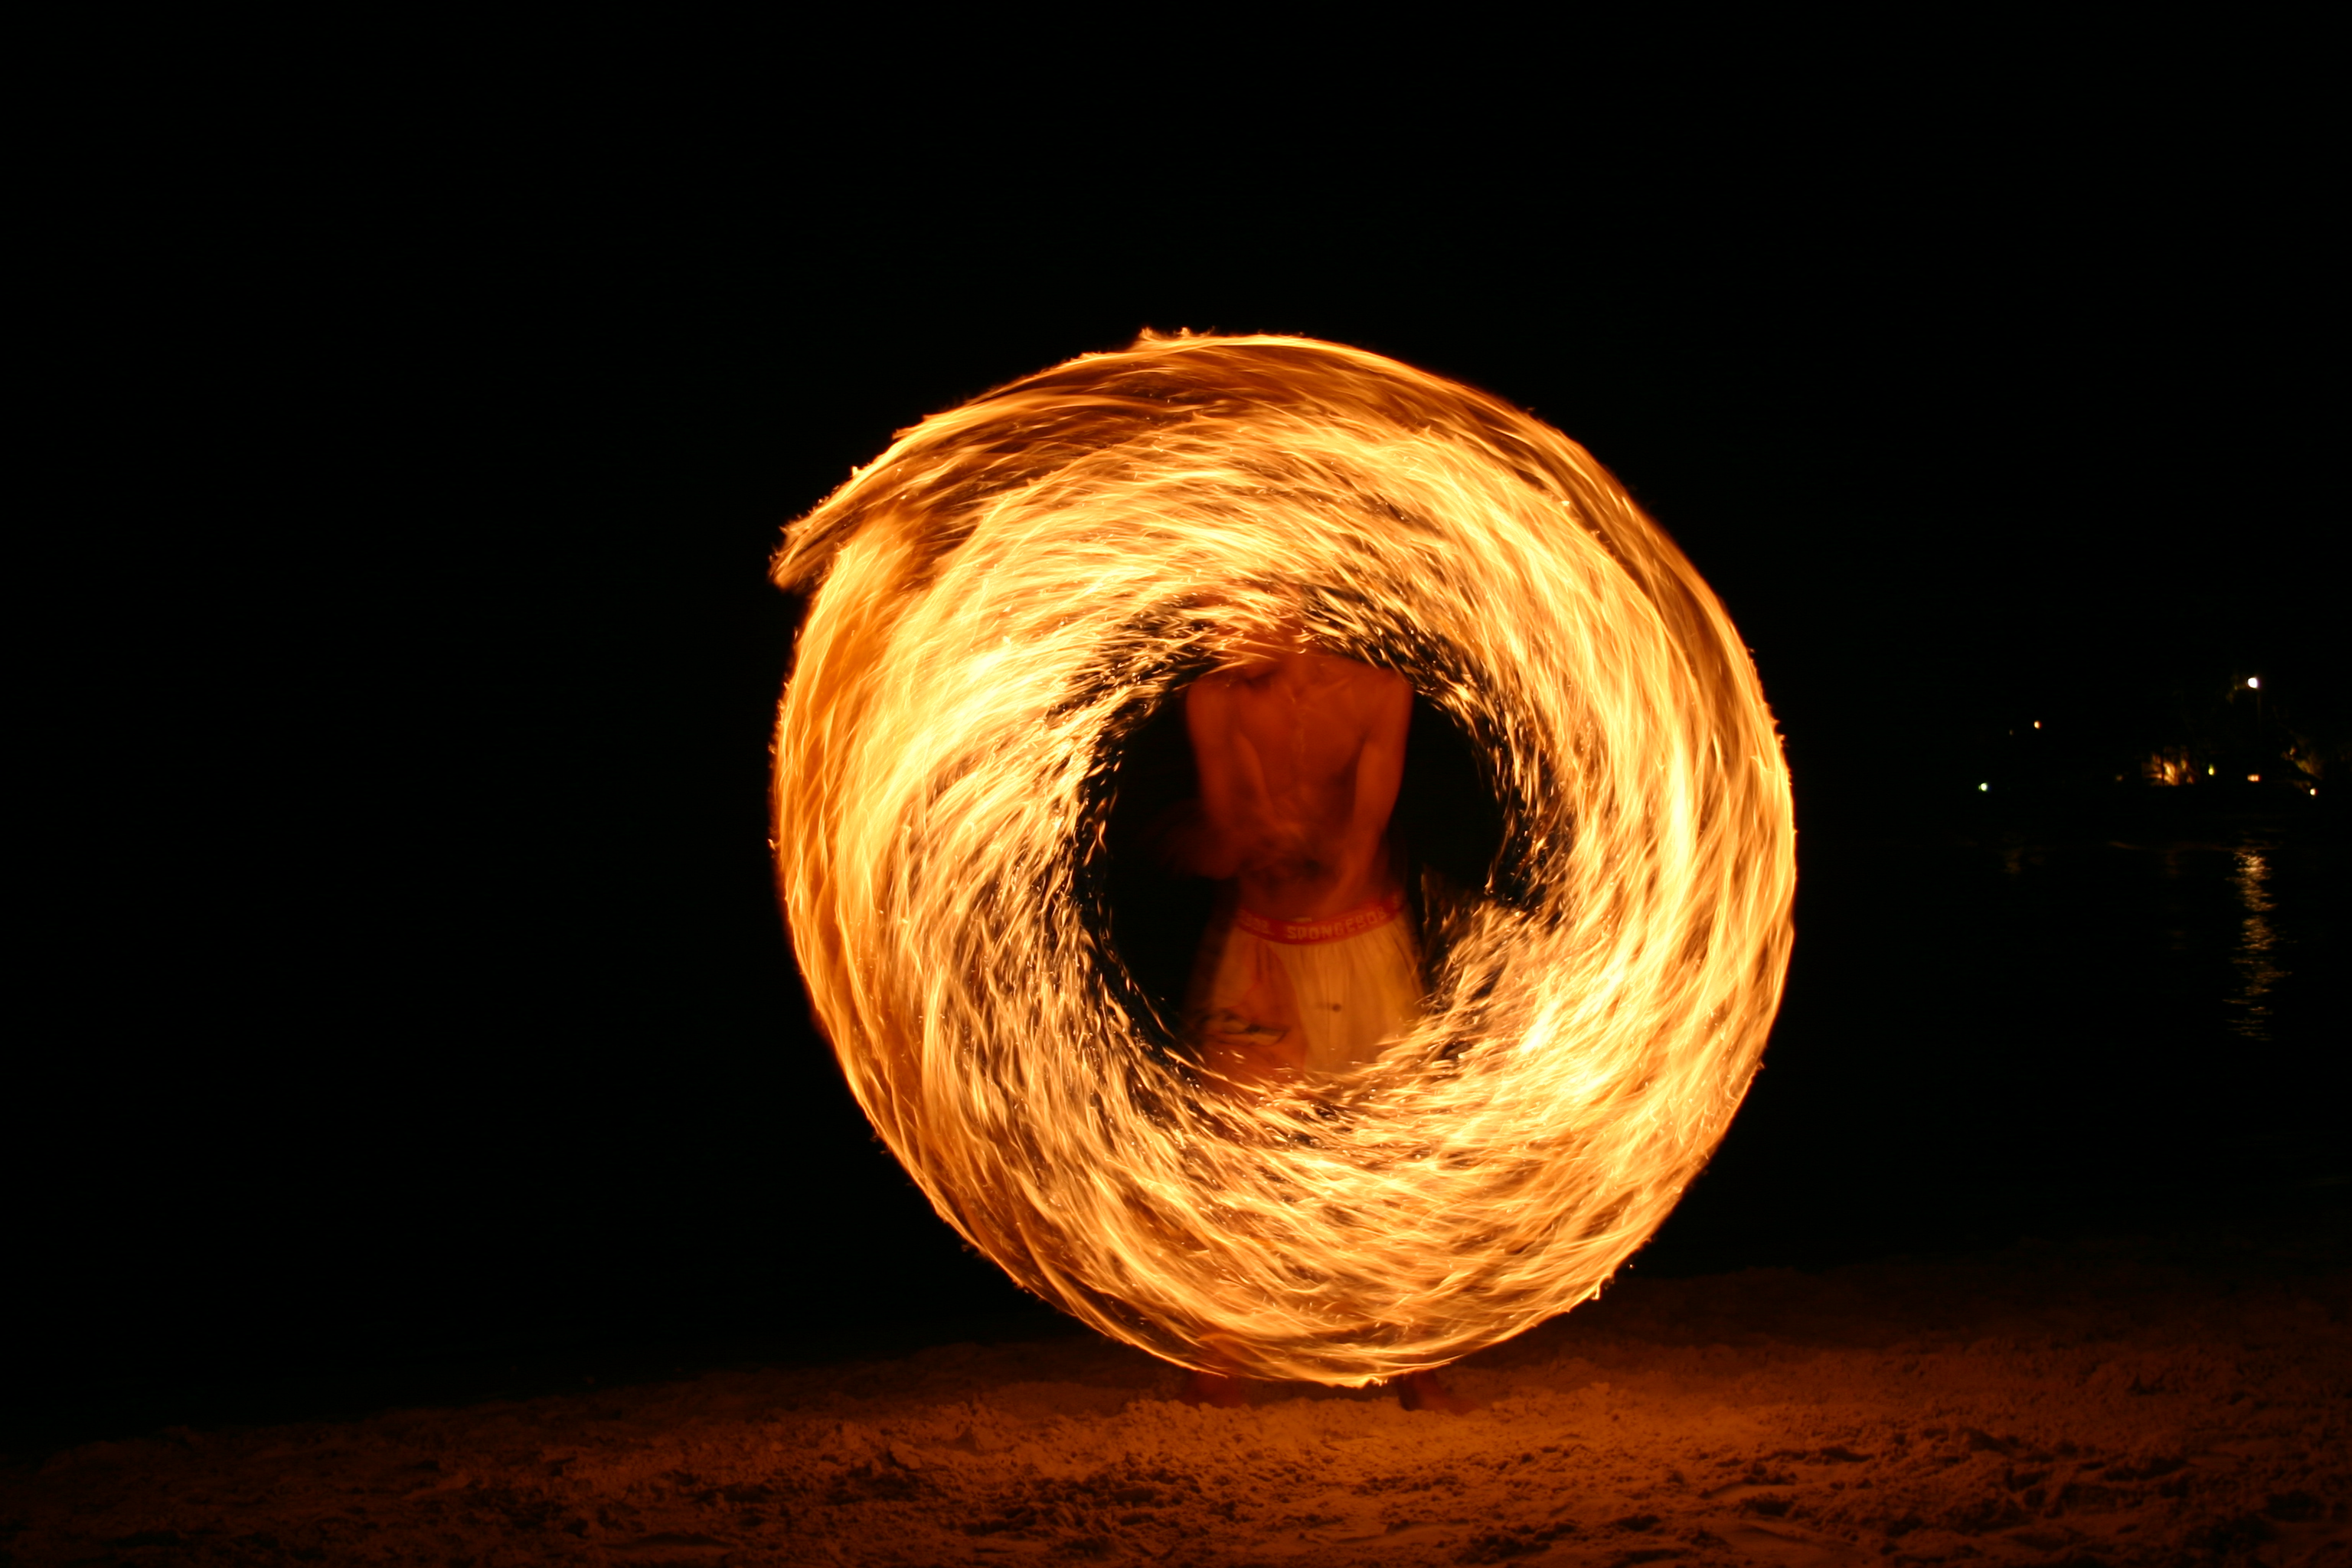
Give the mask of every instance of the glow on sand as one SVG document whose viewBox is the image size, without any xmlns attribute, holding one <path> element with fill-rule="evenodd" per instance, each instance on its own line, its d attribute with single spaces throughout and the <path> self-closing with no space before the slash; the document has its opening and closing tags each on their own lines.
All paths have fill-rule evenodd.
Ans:
<svg viewBox="0 0 2352 1568">
<path fill-rule="evenodd" d="M 1795 847 L 1787 773 L 1753 668 L 1720 605 L 1684 558 L 1586 451 L 1498 400 L 1370 353 L 1298 338 L 1146 337 L 1127 352 L 1078 358 L 922 422 L 788 531 L 776 580 L 814 591 L 782 707 L 774 793 L 781 892 L 815 1010 L 864 1110 L 947 1221 L 1024 1286 L 1100 1330 L 1182 1364 L 1349 1385 L 1444 1363 L 1587 1300 L 1660 1224 L 1721 1137 L 1757 1068 L 1790 954 Z M 1506 826 L 1494 874 L 1423 933 L 1433 987 L 1420 1025 L 1354 1076 L 1252 1094 L 1207 1079 L 1130 986 L 1095 895 L 1123 739 L 1210 662 L 1235 617 L 1292 615 L 1330 652 L 1402 672 L 1483 751 Z"/>
</svg>

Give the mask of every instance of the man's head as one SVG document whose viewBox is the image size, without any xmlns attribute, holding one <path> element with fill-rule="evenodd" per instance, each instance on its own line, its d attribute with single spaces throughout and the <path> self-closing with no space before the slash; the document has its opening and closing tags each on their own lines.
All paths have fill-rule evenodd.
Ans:
<svg viewBox="0 0 2352 1568">
<path fill-rule="evenodd" d="M 1302 594 L 1287 584 L 1238 589 L 1206 601 L 1199 607 L 1211 630 L 1211 643 L 1220 669 L 1248 670 L 1268 667 L 1286 658 L 1314 651 L 1314 640 L 1301 613 Z"/>
</svg>

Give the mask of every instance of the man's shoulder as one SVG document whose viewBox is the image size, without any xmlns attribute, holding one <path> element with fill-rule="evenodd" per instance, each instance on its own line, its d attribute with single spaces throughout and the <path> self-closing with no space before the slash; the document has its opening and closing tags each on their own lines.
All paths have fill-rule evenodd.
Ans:
<svg viewBox="0 0 2352 1568">
<path fill-rule="evenodd" d="M 1226 672 L 1217 671 L 1202 676 L 1186 688 L 1182 693 L 1186 721 L 1196 742 L 1234 722 L 1245 689 Z"/>
<path fill-rule="evenodd" d="M 1207 700 L 1213 701 L 1229 697 L 1241 682 L 1236 673 L 1227 669 L 1214 669 L 1201 675 L 1184 689 L 1183 697 L 1188 704 Z"/>
<path fill-rule="evenodd" d="M 1318 670 L 1319 684 L 1343 691 L 1352 702 L 1370 707 L 1383 707 L 1401 699 L 1410 701 L 1411 682 L 1401 674 L 1334 656 L 1322 656 L 1325 667 Z"/>
</svg>

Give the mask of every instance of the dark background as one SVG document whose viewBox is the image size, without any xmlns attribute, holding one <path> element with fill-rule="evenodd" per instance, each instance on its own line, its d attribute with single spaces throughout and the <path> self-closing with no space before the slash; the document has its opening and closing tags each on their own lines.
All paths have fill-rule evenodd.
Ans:
<svg viewBox="0 0 2352 1568">
<path fill-rule="evenodd" d="M 2188 66 L 2125 82 L 2053 66 L 1916 102 L 1903 80 L 1836 101 L 1722 110 L 1699 85 L 1613 116 L 1526 90 L 1432 131 L 1428 106 L 1265 132 L 1225 98 L 1186 142 L 990 120 L 877 151 L 845 119 L 742 116 L 657 142 L 628 105 L 483 138 L 411 104 L 305 153 L 301 122 L 249 127 L 225 158 L 156 141 L 132 160 L 146 260 L 114 254 L 62 318 L 73 369 L 59 451 L 79 479 L 71 627 L 33 661 L 61 797 L 36 847 L 54 858 L 10 1115 L 19 1326 L 6 1346 L 20 1441 L 539 1386 L 675 1364 L 1027 1331 L 1051 1320 L 954 1241 L 867 1133 L 812 1026 L 770 889 L 764 812 L 769 730 L 802 606 L 764 582 L 778 531 L 919 416 L 1143 328 L 1297 332 L 1360 345 L 1497 393 L 1583 441 L 1668 529 L 1728 604 L 1782 724 L 1801 813 L 1801 942 L 1768 1069 L 1719 1158 L 1638 1268 L 1798 1266 L 2160 1221 L 2179 1209 L 2311 1186 L 2314 1106 L 2340 1097 L 2340 876 L 2321 802 L 2251 795 L 2159 820 L 2127 774 L 2165 744 L 2272 757 L 2294 736 L 2343 760 L 2347 692 L 2336 573 L 2342 336 L 2315 100 L 2242 70 L 2221 96 Z M 2260 1051 L 2225 1030 L 2227 910 L 2182 914 L 2196 964 L 2140 936 L 2136 876 L 2082 858 L 2104 843 L 2232 845 L 2271 837 L 2306 948 Z M 2294 1149 L 2266 1165 L 2215 1129 L 2277 1122 Z M 2272 706 L 2250 731 L 2231 685 L 2256 672 Z"/>
</svg>

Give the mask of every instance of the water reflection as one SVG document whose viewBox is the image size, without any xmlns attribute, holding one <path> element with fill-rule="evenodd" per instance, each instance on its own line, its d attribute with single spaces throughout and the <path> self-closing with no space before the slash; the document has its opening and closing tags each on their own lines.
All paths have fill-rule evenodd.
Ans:
<svg viewBox="0 0 2352 1568">
<path fill-rule="evenodd" d="M 2262 848 L 2247 845 L 2235 853 L 2232 882 L 2244 913 L 2232 962 L 2242 978 L 2237 992 L 2228 1000 L 2232 1010 L 2231 1030 L 2249 1039 L 2270 1043 L 2271 1007 L 2264 999 L 2285 973 L 2273 960 L 2280 942 L 2266 917 L 2275 910 L 2266 886 L 2272 870 Z"/>
<path fill-rule="evenodd" d="M 2177 848 L 2167 848 L 2161 853 L 2157 873 L 2164 881 L 2178 884 L 2182 879 L 2180 854 Z M 2189 935 L 2185 924 L 2177 921 L 2165 930 L 2165 939 L 2168 951 L 2177 953 L 2189 952 L 2191 945 Z M 2176 916 L 2182 914 L 2182 904 L 2177 896 L 2166 900 L 2166 908 Z"/>
</svg>

